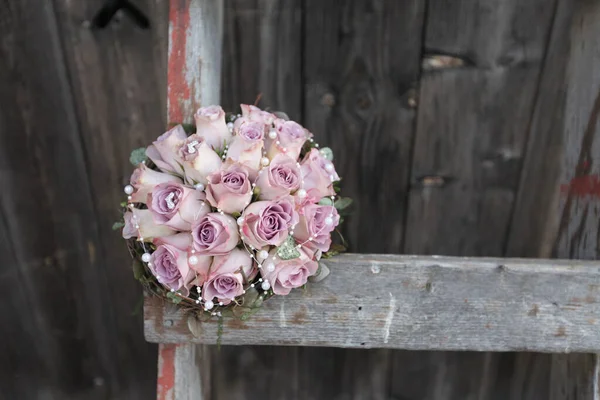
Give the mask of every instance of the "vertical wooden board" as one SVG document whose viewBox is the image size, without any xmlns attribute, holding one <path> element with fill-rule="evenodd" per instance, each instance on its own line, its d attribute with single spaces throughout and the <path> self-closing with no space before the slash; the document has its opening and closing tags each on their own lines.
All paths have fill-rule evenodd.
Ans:
<svg viewBox="0 0 600 400">
<path fill-rule="evenodd" d="M 267 109 L 285 111 L 292 119 L 301 120 L 302 116 L 302 2 L 298 0 L 232 0 L 225 3 L 225 15 L 222 83 L 221 90 L 222 104 L 225 109 L 238 112 L 240 103 L 252 104 L 259 98 L 259 107 Z"/>
</svg>

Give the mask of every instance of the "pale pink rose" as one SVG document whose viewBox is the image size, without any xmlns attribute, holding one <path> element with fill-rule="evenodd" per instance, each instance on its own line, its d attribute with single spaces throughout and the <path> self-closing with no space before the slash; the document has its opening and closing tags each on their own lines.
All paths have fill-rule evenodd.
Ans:
<svg viewBox="0 0 600 400">
<path fill-rule="evenodd" d="M 293 159 L 298 159 L 302 148 L 305 142 L 310 136 L 309 132 L 299 124 L 293 121 L 288 121 L 281 119 L 276 119 L 274 123 L 277 134 L 277 138 L 271 142 L 268 151 L 268 156 L 272 159 L 278 154 L 284 153 Z"/>
<path fill-rule="evenodd" d="M 331 244 L 331 233 L 339 223 L 339 215 L 335 207 L 315 204 L 310 204 L 303 207 L 300 211 L 300 219 L 298 224 L 295 229 L 294 236 L 297 242 L 302 243 L 302 245 L 312 250 L 320 250 L 325 253 L 329 248 Z"/>
<path fill-rule="evenodd" d="M 300 250 L 300 257 L 295 259 L 283 260 L 276 256 L 276 249 L 273 249 L 269 255 L 268 261 L 264 263 L 265 266 L 261 272 L 263 279 L 269 283 L 274 293 L 278 295 L 286 295 L 290 293 L 291 289 L 301 287 L 307 283 L 308 277 L 314 275 L 318 269 L 318 263 L 312 259 L 304 250 Z M 271 273 L 268 270 L 272 262 L 275 268 Z"/>
<path fill-rule="evenodd" d="M 206 197 L 208 202 L 213 206 L 229 214 L 242 211 L 246 205 L 250 202 L 252 195 L 252 188 L 248 168 L 240 164 L 232 163 L 227 163 L 223 165 L 221 170 L 211 174 L 208 178 L 208 184 L 206 190 Z"/>
<path fill-rule="evenodd" d="M 159 224 L 163 224 L 177 230 L 190 230 L 192 223 L 210 211 L 210 207 L 202 201 L 204 198 L 204 193 L 173 182 L 167 182 L 155 186 L 148 196 L 148 204 L 149 210 L 153 213 L 154 221 Z"/>
<path fill-rule="evenodd" d="M 197 131 L 196 133 L 199 137 L 203 138 L 206 143 L 216 149 L 221 149 L 231 141 L 231 133 L 226 124 L 225 117 L 225 113 L 220 106 L 212 105 L 214 106 L 202 107 L 196 112 L 195 117 Z"/>
<path fill-rule="evenodd" d="M 279 246 L 289 235 L 290 228 L 298 222 L 298 214 L 295 210 L 294 199 L 290 196 L 286 196 L 273 201 L 260 201 L 252 203 L 245 210 L 243 215 L 244 219 L 241 227 L 243 235 L 244 242 L 256 248 L 260 248 L 267 245 Z"/>
<path fill-rule="evenodd" d="M 146 203 L 148 195 L 154 187 L 158 184 L 166 182 L 173 182 L 182 183 L 181 179 L 173 175 L 156 171 L 149 168 L 144 164 L 140 164 L 140 166 L 135 169 L 130 179 L 130 184 L 134 187 L 135 191 L 132 195 L 132 202 L 141 203 Z"/>
<path fill-rule="evenodd" d="M 249 278 L 253 275 L 253 262 L 250 256 L 245 250 L 238 249 L 234 249 L 226 254 L 214 257 L 213 263 L 210 268 L 210 273 L 203 287 L 202 296 L 205 301 L 216 299 L 225 305 L 230 303 L 235 298 L 243 294 L 244 277 Z"/>
<path fill-rule="evenodd" d="M 138 209 L 134 208 L 124 214 L 124 219 L 125 225 L 122 232 L 123 238 L 128 239 L 135 237 L 142 237 L 146 241 L 152 241 L 154 238 L 173 235 L 177 232 L 175 230 L 165 225 L 155 224 L 152 213 L 146 209 Z"/>
<path fill-rule="evenodd" d="M 159 245 L 155 251 L 151 255 L 151 260 L 148 265 L 153 274 L 160 283 L 171 289 L 180 290 L 186 295 L 189 293 L 189 287 L 195 276 L 194 272 L 190 268 L 188 264 L 188 258 L 187 253 L 169 245 Z"/>
<path fill-rule="evenodd" d="M 163 171 L 173 172 L 179 174 L 183 174 L 183 171 L 180 165 L 182 160 L 178 157 L 177 151 L 183 142 L 186 140 L 187 136 L 182 126 L 181 125 L 177 125 L 162 135 L 158 137 L 156 141 L 146 149 L 146 155 L 155 163 L 157 167 Z"/>
<path fill-rule="evenodd" d="M 296 204 L 296 209 L 300 209 L 306 205 L 318 203 L 322 198 L 321 194 L 318 190 L 313 188 L 313 189 L 306 190 L 306 195 L 303 197 L 298 196 L 297 191 L 294 197 Z"/>
<path fill-rule="evenodd" d="M 220 255 L 225 254 L 235 248 L 239 241 L 239 235 L 236 220 L 232 217 L 228 215 L 222 215 L 218 213 L 208 213 L 194 223 L 192 229 L 193 247 L 200 255 Z"/>
<path fill-rule="evenodd" d="M 335 195 L 335 191 L 331 182 L 337 181 L 340 179 L 333 164 L 322 156 L 318 150 L 313 148 L 305 157 L 301 164 L 301 169 L 304 181 L 304 185 L 303 188 L 308 191 L 312 189 L 316 189 L 321 197 Z"/>
<path fill-rule="evenodd" d="M 253 105 L 240 104 L 240 107 L 242 111 L 242 116 L 248 120 L 252 121 L 259 122 L 265 125 L 271 125 L 277 118 L 276 116 Z"/>
<path fill-rule="evenodd" d="M 227 153 L 227 157 L 237 162 L 245 165 L 254 171 L 258 171 L 260 164 L 264 142 L 265 124 L 258 122 L 253 122 L 243 117 L 236 120 L 234 131 L 235 135 L 232 140 Z"/>
<path fill-rule="evenodd" d="M 271 161 L 268 167 L 261 172 L 256 182 L 257 186 L 260 190 L 260 199 L 269 200 L 279 197 L 287 195 L 299 189 L 302 177 L 300 169 L 297 164 L 297 161 L 284 154 L 278 154 Z"/>
<path fill-rule="evenodd" d="M 207 177 L 211 174 L 219 170 L 222 164 L 221 157 L 197 134 L 193 134 L 187 138 L 178 150 L 178 155 L 181 160 L 184 168 L 186 179 L 190 184 L 198 183 L 207 184 Z"/>
</svg>

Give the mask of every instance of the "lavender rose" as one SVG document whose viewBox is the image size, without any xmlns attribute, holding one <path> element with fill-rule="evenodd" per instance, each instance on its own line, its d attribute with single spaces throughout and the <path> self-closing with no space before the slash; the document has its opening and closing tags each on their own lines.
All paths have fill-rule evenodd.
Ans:
<svg viewBox="0 0 600 400">
<path fill-rule="evenodd" d="M 140 164 L 140 166 L 133 171 L 130 180 L 130 184 L 134 187 L 135 191 L 132 195 L 132 201 L 138 203 L 146 203 L 148 195 L 157 184 L 168 182 L 182 183 L 181 179 L 175 176 L 169 174 L 156 171 L 149 168 L 144 164 Z"/>
<path fill-rule="evenodd" d="M 323 157 L 318 150 L 313 148 L 305 157 L 301 164 L 301 169 L 304 181 L 304 184 L 303 188 L 307 191 L 312 189 L 316 189 L 321 197 L 335 195 L 335 191 L 331 183 L 340 179 L 332 163 Z"/>
<path fill-rule="evenodd" d="M 133 209 L 125 213 L 124 216 L 125 225 L 122 232 L 123 239 L 129 239 L 135 237 L 142 237 L 146 241 L 152 241 L 153 238 L 167 236 L 175 235 L 175 230 L 165 225 L 160 225 L 155 223 L 151 211 L 147 210 Z"/>
<path fill-rule="evenodd" d="M 339 215 L 334 206 L 326 206 L 315 204 L 310 204 L 303 207 L 300 213 L 300 220 L 295 230 L 294 236 L 297 241 L 301 243 L 306 247 L 312 250 L 320 250 L 325 253 L 329 248 L 331 244 L 331 233 L 339 223 Z"/>
<path fill-rule="evenodd" d="M 309 137 L 309 132 L 299 124 L 293 121 L 288 121 L 281 119 L 276 119 L 274 123 L 277 137 L 269 146 L 268 155 L 272 160 L 276 155 L 282 153 L 287 155 L 293 159 L 297 159 L 305 142 Z"/>
<path fill-rule="evenodd" d="M 277 117 L 276 116 L 253 105 L 240 104 L 242 112 L 242 116 L 246 119 L 252 121 L 261 123 L 265 125 L 270 125 L 274 122 Z"/>
<path fill-rule="evenodd" d="M 180 166 L 181 161 L 176 153 L 178 149 L 186 139 L 187 137 L 186 133 L 181 125 L 177 125 L 162 135 L 146 149 L 146 154 L 161 170 L 181 174 L 183 173 L 182 168 Z"/>
<path fill-rule="evenodd" d="M 225 254 L 235 248 L 239 240 L 239 236 L 235 219 L 230 216 L 217 213 L 208 213 L 196 222 L 192 228 L 193 247 L 200 255 L 220 255 Z"/>
<path fill-rule="evenodd" d="M 259 169 L 262 156 L 262 150 L 264 142 L 265 124 L 258 122 L 254 122 L 242 117 L 235 121 L 234 131 L 235 135 L 232 140 L 227 153 L 227 157 L 242 164 L 255 171 Z"/>
<path fill-rule="evenodd" d="M 203 202 L 204 196 L 202 192 L 185 187 L 180 184 L 172 182 L 168 182 L 156 185 L 148 197 L 148 206 L 153 215 L 155 223 L 163 224 L 177 230 L 190 230 L 191 226 L 193 222 L 209 212 L 210 208 Z"/>
<path fill-rule="evenodd" d="M 178 155 L 182 162 L 186 177 L 191 184 L 198 183 L 207 184 L 207 176 L 219 170 L 222 164 L 221 158 L 205 141 L 199 134 L 193 134 L 186 139 L 178 149 Z"/>
<path fill-rule="evenodd" d="M 152 272 L 159 282 L 171 289 L 178 290 L 183 290 L 187 296 L 189 285 L 195 276 L 188 264 L 188 260 L 187 253 L 169 245 L 159 245 L 151 256 L 151 260 L 148 265 Z"/>
<path fill-rule="evenodd" d="M 195 118 L 197 130 L 196 134 L 200 137 L 203 138 L 206 143 L 215 149 L 219 149 L 223 148 L 225 144 L 229 144 L 231 137 L 231 133 L 228 128 L 225 121 L 225 113 L 220 106 L 212 105 L 214 106 L 203 107 L 198 110 L 195 115 Z"/>
<path fill-rule="evenodd" d="M 310 258 L 310 257 L 304 250 L 300 250 L 300 257 L 288 260 L 281 260 L 276 255 L 276 249 L 273 249 L 269 255 L 268 261 L 265 263 L 265 267 L 262 269 L 263 279 L 269 283 L 274 293 L 278 295 L 288 295 L 292 288 L 297 288 L 306 284 L 308 277 L 314 275 L 318 269 L 318 263 Z M 272 257 L 277 257 L 273 261 Z"/>
<path fill-rule="evenodd" d="M 211 205 L 227 213 L 241 212 L 250 201 L 252 196 L 252 188 L 249 177 L 249 170 L 241 164 L 229 163 L 222 166 L 222 169 L 212 174 L 208 178 L 208 185 L 206 189 L 206 198 Z"/>
<path fill-rule="evenodd" d="M 241 226 L 244 242 L 256 248 L 261 248 L 267 245 L 279 246 L 287 237 L 289 229 L 298 222 L 298 215 L 295 209 L 294 199 L 290 196 L 286 196 L 274 201 L 260 201 L 253 203 L 245 209 L 242 225 Z"/>
<path fill-rule="evenodd" d="M 210 269 L 210 273 L 203 287 L 203 297 L 205 301 L 212 300 L 216 298 L 225 304 L 229 304 L 234 298 L 243 294 L 243 282 L 244 276 L 251 278 L 254 273 L 253 262 L 250 256 L 246 251 L 239 249 L 235 249 L 228 253 L 220 256 L 215 256 Z"/>
<path fill-rule="evenodd" d="M 258 178 L 256 183 L 260 190 L 260 199 L 269 200 L 290 194 L 290 193 L 299 189 L 301 180 L 301 172 L 295 160 L 284 154 L 277 154 L 270 163 L 268 168 L 261 173 Z"/>
</svg>

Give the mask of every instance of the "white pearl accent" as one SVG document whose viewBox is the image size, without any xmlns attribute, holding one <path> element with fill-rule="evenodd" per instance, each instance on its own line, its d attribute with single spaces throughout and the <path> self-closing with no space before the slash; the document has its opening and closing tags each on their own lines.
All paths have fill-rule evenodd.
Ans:
<svg viewBox="0 0 600 400">
<path fill-rule="evenodd" d="M 148 253 L 144 253 L 141 258 L 143 262 L 147 262 L 146 263 L 150 262 L 151 258 L 151 255 Z"/>
<path fill-rule="evenodd" d="M 232 122 L 228 122 L 230 123 L 227 123 L 227 127 L 228 127 L 230 131 L 233 130 L 234 124 Z"/>
<path fill-rule="evenodd" d="M 268 259 L 268 252 L 265 250 L 261 250 L 257 255 L 258 257 L 261 261 L 266 259 L 267 257 Z"/>
<path fill-rule="evenodd" d="M 275 269 L 275 267 L 273 263 L 269 263 L 267 267 L 267 271 L 269 272 L 273 272 Z"/>
<path fill-rule="evenodd" d="M 194 185 L 194 187 L 196 190 L 203 191 L 205 189 L 205 185 L 201 183 L 198 183 Z"/>
<path fill-rule="evenodd" d="M 263 157 L 261 160 L 261 165 L 266 166 L 268 166 L 270 161 L 267 157 Z"/>
<path fill-rule="evenodd" d="M 303 198 L 305 198 L 307 194 L 306 190 L 302 189 L 299 189 L 297 192 L 298 197 L 302 199 Z"/>
<path fill-rule="evenodd" d="M 265 281 L 261 284 L 261 288 L 266 291 L 270 289 L 270 285 L 269 282 Z"/>
<path fill-rule="evenodd" d="M 331 217 L 327 217 L 324 222 L 325 222 L 326 225 L 332 225 L 333 223 L 333 218 Z"/>
<path fill-rule="evenodd" d="M 190 265 L 194 265 L 198 264 L 199 260 L 197 256 L 195 255 L 193 255 L 189 257 L 188 262 Z"/>
<path fill-rule="evenodd" d="M 334 168 L 333 164 L 329 163 L 328 162 L 325 166 L 325 168 L 328 172 L 332 172 L 334 169 Z"/>
<path fill-rule="evenodd" d="M 124 192 L 129 195 L 133 193 L 134 191 L 134 190 L 133 186 L 129 185 L 128 185 L 124 187 Z"/>
<path fill-rule="evenodd" d="M 268 135 L 270 139 L 275 139 L 277 136 L 277 132 L 274 130 L 270 130 L 269 134 Z"/>
<path fill-rule="evenodd" d="M 240 216 L 241 217 L 237 218 L 237 224 L 240 226 L 242 226 L 245 220 L 244 217 Z"/>
<path fill-rule="evenodd" d="M 209 300 L 204 303 L 204 306 L 207 311 L 208 310 L 212 309 L 214 306 L 214 305 L 213 301 Z"/>
</svg>

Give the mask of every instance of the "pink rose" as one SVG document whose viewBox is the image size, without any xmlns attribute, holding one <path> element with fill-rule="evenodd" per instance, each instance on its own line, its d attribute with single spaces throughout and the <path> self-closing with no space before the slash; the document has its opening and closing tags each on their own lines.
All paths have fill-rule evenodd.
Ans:
<svg viewBox="0 0 600 400">
<path fill-rule="evenodd" d="M 299 124 L 293 121 L 288 121 L 281 119 L 276 119 L 274 123 L 277 134 L 277 138 L 271 143 L 268 152 L 268 156 L 272 159 L 278 154 L 284 153 L 293 159 L 298 159 L 302 148 L 305 142 L 309 137 L 309 132 Z"/>
<path fill-rule="evenodd" d="M 224 304 L 229 304 L 234 298 L 243 294 L 244 277 L 250 278 L 253 273 L 253 262 L 250 256 L 246 251 L 239 249 L 235 249 L 228 253 L 220 256 L 215 256 L 210 269 L 210 273 L 203 287 L 203 299 L 206 301 L 216 299 Z"/>
<path fill-rule="evenodd" d="M 298 222 L 298 215 L 295 210 L 293 197 L 287 196 L 274 201 L 260 201 L 253 203 L 246 208 L 242 225 L 242 232 L 246 243 L 256 248 L 261 248 L 267 245 L 279 246 L 288 236 L 290 228 Z"/>
<path fill-rule="evenodd" d="M 335 195 L 335 191 L 331 183 L 340 179 L 335 170 L 333 164 L 322 156 L 318 150 L 313 148 L 305 157 L 301 164 L 301 169 L 304 181 L 304 185 L 303 188 L 308 191 L 315 188 L 319 193 L 320 197 Z"/>
<path fill-rule="evenodd" d="M 134 208 L 124 214 L 125 225 L 122 232 L 123 238 L 128 239 L 135 237 L 140 237 L 144 238 L 144 241 L 152 241 L 153 238 L 174 235 L 176 231 L 165 225 L 159 225 L 154 222 L 152 212 L 146 209 L 142 210 Z"/>
<path fill-rule="evenodd" d="M 178 157 L 177 152 L 182 143 L 186 140 L 187 136 L 182 126 L 181 125 L 177 125 L 162 135 L 146 149 L 146 155 L 155 163 L 157 167 L 164 171 L 172 172 L 182 174 L 183 172 L 180 166 L 181 161 Z"/>
<path fill-rule="evenodd" d="M 207 176 L 219 170 L 222 164 L 221 157 L 206 143 L 202 137 L 197 134 L 193 134 L 186 139 L 178 149 L 178 155 L 182 162 L 186 177 L 191 184 L 198 183 L 207 184 Z"/>
<path fill-rule="evenodd" d="M 144 164 L 140 164 L 140 166 L 135 169 L 130 179 L 130 184 L 136 189 L 132 195 L 132 201 L 138 203 L 146 203 L 148 195 L 157 184 L 168 182 L 173 182 L 182 183 L 181 179 L 175 176 L 169 174 L 156 171 L 149 168 Z"/>
<path fill-rule="evenodd" d="M 290 293 L 291 289 L 300 287 L 306 284 L 308 277 L 314 275 L 318 269 L 318 263 L 310 258 L 303 250 L 300 250 L 301 255 L 298 259 L 282 260 L 276 256 L 276 249 L 273 249 L 269 255 L 268 261 L 264 263 L 266 267 L 262 269 L 262 273 L 263 279 L 269 283 L 274 293 L 278 295 L 286 295 Z M 269 272 L 270 263 L 275 267 L 273 271 Z M 272 260 L 272 257 L 276 257 L 276 260 Z"/>
<path fill-rule="evenodd" d="M 325 253 L 329 248 L 331 244 L 331 233 L 339 223 L 339 215 L 335 207 L 315 204 L 310 204 L 303 207 L 300 212 L 300 220 L 295 230 L 294 236 L 296 240 L 304 246 L 312 250 L 320 250 Z"/>
<path fill-rule="evenodd" d="M 253 105 L 240 104 L 240 107 L 242 111 L 242 116 L 246 119 L 252 121 L 261 123 L 265 125 L 271 125 L 277 118 L 276 116 Z"/>
<path fill-rule="evenodd" d="M 260 199 L 270 200 L 282 196 L 287 195 L 300 188 L 301 177 L 301 173 L 300 169 L 297 165 L 297 161 L 284 154 L 278 154 L 271 161 L 267 169 L 263 170 L 259 175 L 256 183 L 260 190 Z"/>
<path fill-rule="evenodd" d="M 239 241 L 239 235 L 236 222 L 234 218 L 228 215 L 222 215 L 218 213 L 208 213 L 196 222 L 192 228 L 193 247 L 200 255 L 222 255 L 234 249 Z"/>
<path fill-rule="evenodd" d="M 196 133 L 199 137 L 203 138 L 206 143 L 216 149 L 222 149 L 225 144 L 229 144 L 231 137 L 231 133 L 228 128 L 225 121 L 225 113 L 220 106 L 212 105 L 214 106 L 202 107 L 196 112 L 195 117 L 197 131 Z"/>
<path fill-rule="evenodd" d="M 168 182 L 156 185 L 148 197 L 148 206 L 153 215 L 155 223 L 164 224 L 176 230 L 190 230 L 191 226 L 193 222 L 209 212 L 210 208 L 203 202 L 204 196 L 202 192 L 185 187 L 180 184 L 172 182 Z"/>
<path fill-rule="evenodd" d="M 249 168 L 255 171 L 259 169 L 262 156 L 262 152 L 264 141 L 265 125 L 259 122 L 253 122 L 244 118 L 238 118 L 235 122 L 235 126 L 234 130 L 235 134 L 230 145 L 226 156 L 237 162 L 245 165 Z"/>
<path fill-rule="evenodd" d="M 252 188 L 249 177 L 249 170 L 241 164 L 229 163 L 224 165 L 221 170 L 211 174 L 208 178 L 208 185 L 206 189 L 206 198 L 211 205 L 227 213 L 241 212 L 250 201 L 252 197 Z"/>
<path fill-rule="evenodd" d="M 189 268 L 187 253 L 169 245 L 160 245 L 151 255 L 151 259 L 148 265 L 150 269 L 159 282 L 171 289 L 178 290 L 183 290 L 187 296 L 189 285 L 195 277 L 194 272 Z"/>
</svg>

